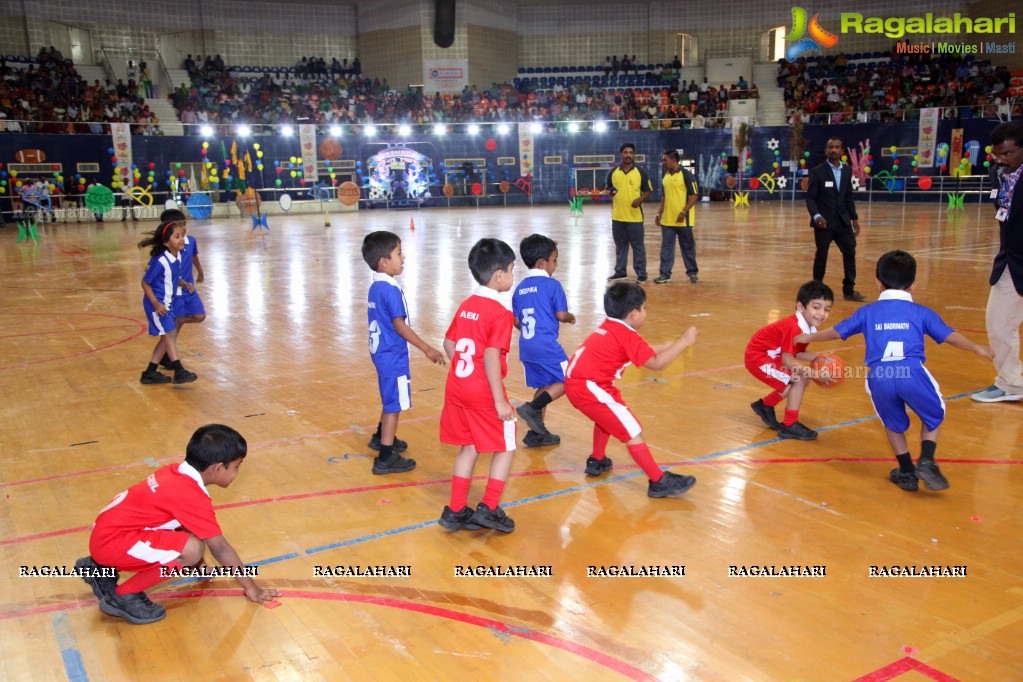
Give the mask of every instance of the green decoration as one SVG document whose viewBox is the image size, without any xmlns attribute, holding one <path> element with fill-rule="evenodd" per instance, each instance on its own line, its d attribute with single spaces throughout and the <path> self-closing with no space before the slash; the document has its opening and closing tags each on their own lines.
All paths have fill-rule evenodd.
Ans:
<svg viewBox="0 0 1023 682">
<path fill-rule="evenodd" d="M 27 238 L 31 238 L 34 242 L 38 242 L 38 237 L 37 228 L 38 222 L 35 220 L 27 220 L 23 221 L 18 221 L 17 224 L 19 235 L 16 243 L 20 243 Z"/>
<path fill-rule="evenodd" d="M 583 198 L 578 196 L 569 199 L 570 215 L 583 215 Z"/>
<path fill-rule="evenodd" d="M 950 211 L 955 209 L 964 210 L 964 204 L 965 193 L 948 193 L 947 196 L 949 204 L 947 211 Z"/>
<path fill-rule="evenodd" d="M 85 203 L 88 208 L 95 213 L 102 215 L 108 212 L 114 208 L 116 204 L 116 199 L 114 194 L 111 189 L 101 185 L 96 184 L 89 187 L 85 194 Z"/>
</svg>

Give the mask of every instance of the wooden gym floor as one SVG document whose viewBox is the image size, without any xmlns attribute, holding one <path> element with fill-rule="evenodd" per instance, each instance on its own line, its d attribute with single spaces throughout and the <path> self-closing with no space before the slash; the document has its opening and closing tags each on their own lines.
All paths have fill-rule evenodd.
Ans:
<svg viewBox="0 0 1023 682">
<path fill-rule="evenodd" d="M 586 206 L 584 217 L 570 217 L 566 207 L 370 211 L 332 216 L 329 229 L 320 215 L 271 217 L 269 235 L 238 219 L 191 222 L 207 276 L 201 290 L 209 317 L 180 335 L 183 361 L 200 379 L 185 386 L 142 386 L 137 381 L 152 348 L 143 319 L 139 281 L 148 257 L 134 246 L 153 222 L 41 226 L 39 243 L 16 243 L 16 228 L 0 229 L 0 486 L 3 490 L 0 551 L 0 647 L 5 679 L 510 680 L 884 681 L 1023 680 L 1021 405 L 973 403 L 967 395 L 992 383 L 992 367 L 972 354 L 928 343 L 928 364 L 948 401 L 937 454 L 952 487 L 944 493 L 904 493 L 886 481 L 894 462 L 861 380 L 854 377 L 832 391 L 810 389 L 800 418 L 822 433 L 817 442 L 778 441 L 748 407 L 767 391 L 742 368 L 745 343 L 758 327 L 791 313 L 797 287 L 809 278 L 814 245 L 802 202 L 733 210 L 726 204 L 700 205 L 696 233 L 701 283 L 689 285 L 679 256 L 673 285 L 647 285 L 650 315 L 642 334 L 657 344 L 696 324 L 700 341 L 664 373 L 629 368 L 620 385 L 660 463 L 700 478 L 683 499 L 647 499 L 645 481 L 621 444 L 612 441 L 613 473 L 595 481 L 581 472 L 590 447 L 591 424 L 563 399 L 548 408 L 548 425 L 563 438 L 560 447 L 518 450 L 503 502 L 518 524 L 515 533 L 445 532 L 434 523 L 448 498 L 453 449 L 437 442 L 445 372 L 413 349 L 413 407 L 398 429 L 419 464 L 410 474 L 373 477 L 366 444 L 380 414 L 375 375 L 366 348 L 365 296 L 371 277 L 358 251 L 364 233 L 385 228 L 400 233 L 408 259 L 402 278 L 415 330 L 439 349 L 450 317 L 474 286 L 464 260 L 475 239 L 493 235 L 513 245 L 536 230 L 560 242 L 559 272 L 578 324 L 561 328 L 569 355 L 602 318 L 602 293 L 613 258 L 608 206 Z M 283 590 L 282 607 L 270 610 L 247 601 L 226 577 L 205 586 L 168 582 L 154 590 L 168 617 L 153 626 L 134 626 L 101 614 L 88 587 L 77 578 L 19 577 L 20 566 L 67 566 L 87 552 L 88 528 L 111 497 L 165 463 L 179 461 L 192 430 L 207 422 L 227 422 L 246 436 L 251 453 L 230 489 L 211 488 L 225 534 L 259 573 L 258 582 Z M 916 297 L 974 340 L 983 341 L 986 282 L 998 235 L 989 205 L 947 214 L 944 204 L 902 205 L 860 202 L 859 289 L 875 300 L 874 262 L 886 250 L 903 247 L 921 262 Z M 455 577 L 456 566 L 549 565 L 552 577 Z M 588 566 L 684 565 L 678 577 L 587 577 Z M 966 577 L 870 577 L 871 566 L 966 566 Z M 729 577 L 730 566 L 825 566 L 824 577 Z M 410 566 L 410 577 L 321 577 L 316 570 L 341 565 Z M 514 341 L 506 386 L 514 400 L 528 399 Z M 656 277 L 660 238 L 650 205 L 646 231 L 651 280 Z M 861 337 L 835 347 L 851 367 L 863 363 Z M 833 248 L 827 282 L 840 291 L 841 257 Z M 849 316 L 857 304 L 836 301 L 830 323 Z M 477 479 L 469 501 L 478 502 L 483 483 Z M 916 417 L 909 440 L 918 454 Z"/>
</svg>

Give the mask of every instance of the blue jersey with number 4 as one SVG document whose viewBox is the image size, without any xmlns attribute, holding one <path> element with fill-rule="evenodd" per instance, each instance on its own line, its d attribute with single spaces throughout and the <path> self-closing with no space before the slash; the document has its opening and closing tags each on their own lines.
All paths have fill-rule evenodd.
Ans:
<svg viewBox="0 0 1023 682">
<path fill-rule="evenodd" d="M 400 285 L 391 277 L 382 273 L 375 273 L 368 297 L 369 346 L 371 355 L 379 376 L 394 377 L 409 375 L 409 354 L 407 341 L 396 332 L 393 322 L 395 318 L 408 319 L 407 305 Z"/>
<path fill-rule="evenodd" d="M 512 300 L 512 309 L 515 317 L 520 323 L 520 361 L 525 362 L 557 366 L 569 358 L 558 341 L 560 323 L 557 318 L 558 312 L 567 312 L 568 308 L 565 292 L 560 282 L 552 278 L 543 269 L 531 269 L 526 272 L 526 277 L 514 290 Z"/>
<path fill-rule="evenodd" d="M 840 334 L 843 341 L 853 334 L 863 334 L 866 342 L 865 365 L 876 368 L 880 363 L 914 361 L 922 364 L 926 361 L 924 341 L 925 334 L 940 344 L 954 331 L 933 310 L 914 302 L 909 292 L 898 290 L 885 290 L 879 297 L 878 301 L 861 307 L 849 318 L 835 325 L 834 330 Z"/>
</svg>

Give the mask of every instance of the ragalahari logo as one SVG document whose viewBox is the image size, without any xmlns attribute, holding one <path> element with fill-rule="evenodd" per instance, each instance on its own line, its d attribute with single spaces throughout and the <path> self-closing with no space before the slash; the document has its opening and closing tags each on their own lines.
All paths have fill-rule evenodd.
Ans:
<svg viewBox="0 0 1023 682">
<path fill-rule="evenodd" d="M 784 38 L 789 44 L 786 50 L 786 58 L 790 61 L 794 61 L 808 52 L 815 52 L 822 55 L 822 48 L 832 48 L 838 41 L 838 36 L 822 28 L 818 22 L 819 14 L 815 14 L 808 24 L 806 11 L 800 7 L 792 7 L 792 31 Z M 803 37 L 808 31 L 810 36 Z"/>
</svg>

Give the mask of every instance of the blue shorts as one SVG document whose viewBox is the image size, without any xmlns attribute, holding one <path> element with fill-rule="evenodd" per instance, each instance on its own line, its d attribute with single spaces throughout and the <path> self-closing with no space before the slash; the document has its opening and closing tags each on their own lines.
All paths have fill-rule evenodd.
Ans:
<svg viewBox="0 0 1023 682">
<path fill-rule="evenodd" d="M 411 389 L 410 378 L 407 374 L 395 377 L 378 376 L 378 384 L 384 413 L 398 413 L 411 408 Z"/>
<path fill-rule="evenodd" d="M 151 336 L 162 336 L 175 330 L 175 317 L 176 309 L 173 302 L 167 315 L 161 316 L 158 315 L 148 299 L 144 299 L 143 304 L 144 309 L 148 322 L 148 331 Z"/>
<path fill-rule="evenodd" d="M 176 296 L 174 300 L 174 311 L 175 317 L 184 317 L 194 315 L 205 315 L 205 309 L 198 292 L 188 293 L 187 290 L 183 290 L 180 296 Z"/>
<path fill-rule="evenodd" d="M 906 411 L 907 407 L 915 412 L 928 430 L 935 430 L 944 421 L 945 407 L 938 384 L 922 364 L 882 363 L 872 368 L 865 385 L 876 412 L 887 429 L 896 433 L 904 433 L 910 428 L 910 422 Z"/>
<path fill-rule="evenodd" d="M 559 383 L 564 383 L 565 379 L 565 371 L 567 367 L 567 359 L 559 364 L 548 363 L 544 364 L 528 362 L 523 362 L 525 373 L 525 382 L 528 387 L 536 389 Z"/>
</svg>

